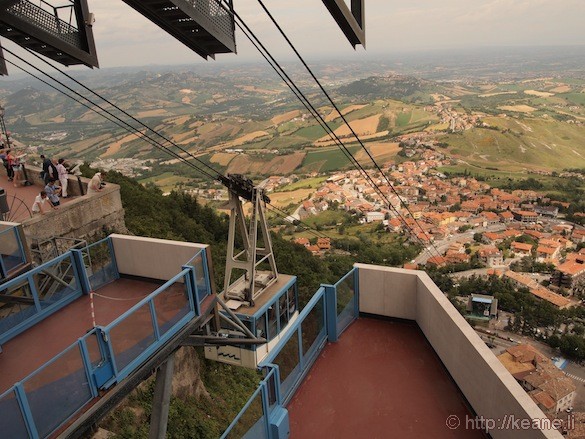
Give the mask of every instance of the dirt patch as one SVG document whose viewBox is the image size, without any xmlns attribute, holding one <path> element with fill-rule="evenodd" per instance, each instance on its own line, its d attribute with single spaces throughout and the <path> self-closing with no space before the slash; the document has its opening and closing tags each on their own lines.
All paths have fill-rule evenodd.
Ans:
<svg viewBox="0 0 585 439">
<path fill-rule="evenodd" d="M 300 116 L 301 114 L 300 110 L 294 110 L 288 112 L 281 115 L 276 116 L 271 119 L 271 122 L 276 125 L 289 121 L 295 118 Z"/>
<path fill-rule="evenodd" d="M 540 97 L 545 97 L 543 98 L 554 96 L 554 93 L 549 92 L 545 92 L 534 90 L 525 90 L 524 92 L 525 94 Z"/>
<path fill-rule="evenodd" d="M 221 166 L 226 166 L 230 163 L 233 158 L 237 156 L 237 154 L 221 153 L 215 153 L 210 159 L 211 163 L 215 163 L 220 165 Z"/>
<path fill-rule="evenodd" d="M 48 120 L 51 121 L 55 123 L 61 123 L 65 122 L 66 119 L 62 116 L 58 116 Z"/>
<path fill-rule="evenodd" d="M 294 191 L 272 193 L 270 194 L 271 204 L 275 205 L 279 207 L 284 207 L 290 204 L 297 204 L 311 196 L 311 194 L 315 192 L 315 189 L 299 189 Z"/>
<path fill-rule="evenodd" d="M 367 149 L 377 162 L 383 164 L 393 160 L 397 154 L 401 149 L 398 143 L 391 142 L 393 143 L 369 143 L 365 144 Z M 362 149 L 357 152 L 355 156 L 357 160 L 361 163 L 366 163 L 370 160 L 365 151 Z"/>
<path fill-rule="evenodd" d="M 513 106 L 501 106 L 497 108 L 504 111 L 520 112 L 523 113 L 530 113 L 537 110 L 536 109 L 536 108 L 528 106 L 529 105 L 515 105 Z"/>
<path fill-rule="evenodd" d="M 226 143 L 226 146 L 230 145 L 233 146 L 239 146 L 252 141 L 269 135 L 270 134 L 265 131 L 254 131 L 256 132 L 249 133 L 236 139 L 231 142 Z"/>
<path fill-rule="evenodd" d="M 571 91 L 572 90 L 570 86 L 566 85 L 561 85 L 549 90 L 551 91 L 549 92 L 556 93 L 567 93 Z"/>
<path fill-rule="evenodd" d="M 365 107 L 367 105 L 363 104 L 361 105 L 355 104 L 357 105 L 352 105 L 347 107 L 342 110 L 341 111 L 342 115 L 346 115 L 352 112 L 360 109 Z M 324 118 L 326 122 L 329 122 L 334 120 L 338 118 L 339 116 L 337 110 L 333 110 Z"/>
<path fill-rule="evenodd" d="M 375 134 L 378 126 L 381 115 L 377 114 L 366 118 L 353 121 L 349 122 L 349 124 L 355 133 L 360 136 L 366 136 Z M 344 124 L 336 130 L 335 129 L 335 134 L 340 138 L 348 137 L 353 136 L 348 126 Z M 315 142 L 316 144 L 322 142 L 331 141 L 329 134 L 319 139 Z"/>
<path fill-rule="evenodd" d="M 390 131 L 384 131 L 369 135 L 359 135 L 361 141 L 374 139 L 384 137 L 388 135 Z M 314 143 L 314 146 L 320 147 L 327 146 L 337 145 L 336 141 L 333 140 L 328 136 L 321 139 L 327 139 L 326 141 L 324 140 L 323 141 L 319 140 Z M 356 141 L 352 134 L 351 136 L 345 136 L 351 141 Z M 338 136 L 342 139 L 343 139 L 343 136 Z"/>
<path fill-rule="evenodd" d="M 483 94 L 478 95 L 478 97 L 484 98 L 485 97 L 489 97 L 501 95 L 512 94 L 517 94 L 517 92 L 515 91 L 510 91 L 508 92 L 498 92 Z"/>
<path fill-rule="evenodd" d="M 163 116 L 167 115 L 167 111 L 164 109 L 151 109 L 153 110 L 148 110 L 137 113 L 136 117 L 138 118 L 149 117 Z"/>
<path fill-rule="evenodd" d="M 101 157 L 106 157 L 112 155 L 113 155 L 118 152 L 121 148 L 123 144 L 127 143 L 139 137 L 137 134 L 130 134 L 116 141 L 109 146 L 105 153 L 102 154 Z M 140 132 L 144 134 L 144 130 Z"/>
</svg>

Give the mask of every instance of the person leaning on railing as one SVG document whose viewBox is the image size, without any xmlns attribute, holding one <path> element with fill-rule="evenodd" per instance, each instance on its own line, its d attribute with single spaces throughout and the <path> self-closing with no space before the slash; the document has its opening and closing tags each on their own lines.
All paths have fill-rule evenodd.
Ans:
<svg viewBox="0 0 585 439">
<path fill-rule="evenodd" d="M 88 194 L 99 192 L 100 192 L 105 184 L 102 178 L 102 174 L 98 171 L 92 178 L 88 184 L 87 193 Z"/>
<path fill-rule="evenodd" d="M 50 209 L 56 210 L 58 208 L 52 204 L 47 197 L 47 193 L 43 189 L 36 197 L 31 210 L 32 210 L 33 214 L 39 214 L 43 215 Z"/>
</svg>

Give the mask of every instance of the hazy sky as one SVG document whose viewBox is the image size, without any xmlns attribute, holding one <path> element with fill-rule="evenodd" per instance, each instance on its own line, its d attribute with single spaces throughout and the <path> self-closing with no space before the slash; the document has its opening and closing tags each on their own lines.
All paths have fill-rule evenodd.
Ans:
<svg viewBox="0 0 585 439">
<path fill-rule="evenodd" d="M 554 45 L 585 45 L 585 0 L 365 0 L 367 51 L 359 45 L 355 53 L 320 0 L 264 0 L 304 56 L 313 58 L 329 55 L 336 57 L 370 58 L 385 53 L 430 49 L 495 46 Z M 90 8 L 97 18 L 94 28 L 101 67 L 155 64 L 194 63 L 205 62 L 155 26 L 120 0 L 90 0 Z M 233 0 L 235 8 L 253 30 L 259 34 L 274 53 L 284 57 L 290 57 L 273 28 L 255 0 Z M 217 62 L 260 59 L 243 35 L 237 33 L 238 55 L 218 55 Z"/>
</svg>

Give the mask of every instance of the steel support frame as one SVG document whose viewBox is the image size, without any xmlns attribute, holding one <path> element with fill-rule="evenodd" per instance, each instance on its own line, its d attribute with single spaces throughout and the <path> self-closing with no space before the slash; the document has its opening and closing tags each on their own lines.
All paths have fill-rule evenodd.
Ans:
<svg viewBox="0 0 585 439">
<path fill-rule="evenodd" d="M 174 362 L 175 352 L 168 357 L 168 359 L 157 369 L 153 401 L 149 435 L 149 439 L 164 439 L 166 435 L 172 390 L 172 380 L 174 368 Z"/>
<path fill-rule="evenodd" d="M 365 17 L 364 6 L 365 0 L 351 0 L 351 11 L 343 0 L 322 0 L 325 5 L 350 43 L 354 47 L 360 43 L 365 49 L 366 44 L 365 33 Z"/>
</svg>

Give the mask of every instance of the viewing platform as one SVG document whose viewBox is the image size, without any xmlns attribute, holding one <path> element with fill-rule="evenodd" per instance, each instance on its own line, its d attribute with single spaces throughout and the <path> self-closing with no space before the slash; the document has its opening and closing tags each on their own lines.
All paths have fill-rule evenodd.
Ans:
<svg viewBox="0 0 585 439">
<path fill-rule="evenodd" d="M 54 237 L 90 237 L 103 232 L 103 227 L 113 230 L 124 231 L 124 214 L 120 194 L 120 186 L 107 182 L 103 190 L 97 193 L 87 194 L 88 178 L 68 175 L 68 198 L 60 198 L 61 205 L 55 210 L 50 210 L 44 215 L 32 215 L 32 206 L 36 197 L 45 187 L 44 181 L 40 177 L 40 168 L 30 165 L 26 165 L 26 172 L 30 186 L 14 187 L 13 182 L 9 181 L 4 167 L 0 167 L 0 187 L 6 191 L 7 197 L 7 204 L 11 211 L 4 215 L 5 220 L 20 223 L 30 243 L 32 239 L 45 240 Z"/>
<path fill-rule="evenodd" d="M 179 340 L 210 313 L 215 303 L 209 275 L 211 262 L 206 245 L 168 241 L 115 234 L 84 248 L 70 250 L 52 260 L 1 284 L 0 301 L 0 432 L 10 438 L 52 437 L 103 398 L 108 398 L 111 391 L 166 349 L 178 346 Z"/>
</svg>

